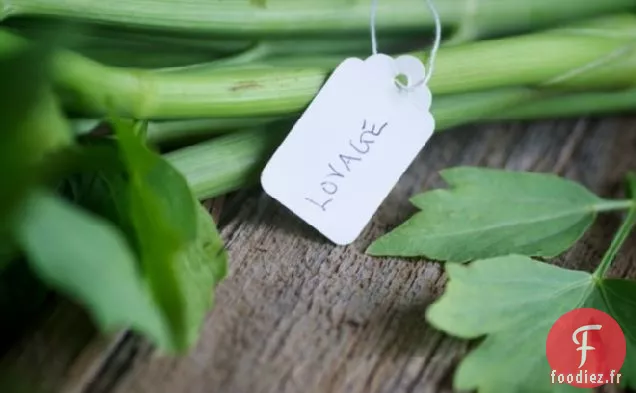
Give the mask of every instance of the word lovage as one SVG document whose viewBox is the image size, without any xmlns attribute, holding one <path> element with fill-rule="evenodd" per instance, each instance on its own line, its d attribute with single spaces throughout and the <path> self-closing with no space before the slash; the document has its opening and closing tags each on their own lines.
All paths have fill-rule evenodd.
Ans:
<svg viewBox="0 0 636 393">
<path fill-rule="evenodd" d="M 346 180 L 347 176 L 346 174 L 352 171 L 356 165 L 352 163 L 361 161 L 372 150 L 371 145 L 375 143 L 375 139 L 381 135 L 384 129 L 388 126 L 387 121 L 378 127 L 374 123 L 369 130 L 367 120 L 363 120 L 362 131 L 356 140 L 350 139 L 347 152 L 340 153 L 335 163 L 331 162 L 327 165 L 329 170 L 325 176 L 324 180 L 320 183 L 321 197 L 316 199 L 307 197 L 304 199 L 318 208 L 325 212 L 329 203 L 332 202 L 337 194 L 342 181 Z"/>
</svg>

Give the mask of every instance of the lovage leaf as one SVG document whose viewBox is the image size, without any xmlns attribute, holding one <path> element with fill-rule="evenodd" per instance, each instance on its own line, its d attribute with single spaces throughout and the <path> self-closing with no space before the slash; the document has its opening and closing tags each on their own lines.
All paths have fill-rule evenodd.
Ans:
<svg viewBox="0 0 636 393">
<path fill-rule="evenodd" d="M 15 226 L 15 235 L 34 270 L 45 282 L 86 306 L 89 312 L 105 331 L 129 326 L 159 343 L 168 341 L 168 329 L 159 309 L 154 304 L 138 268 L 135 256 L 124 238 L 114 226 L 98 217 L 83 211 L 44 191 L 34 191 L 29 197 Z"/>
<path fill-rule="evenodd" d="M 155 301 L 169 324 L 170 339 L 168 343 L 160 343 L 165 351 L 180 352 L 188 348 L 195 342 L 206 313 L 212 305 L 213 291 L 216 285 L 226 274 L 227 255 L 212 218 L 194 198 L 184 178 L 160 155 L 146 148 L 134 123 L 115 119 L 116 144 L 98 144 L 101 149 L 112 149 L 119 154 L 101 154 L 104 161 L 102 170 L 95 173 L 86 172 L 77 174 L 70 181 L 73 198 L 80 205 L 98 214 L 118 226 L 133 244 L 141 263 L 141 269 Z M 83 146 L 91 151 L 96 145 Z"/>
<path fill-rule="evenodd" d="M 19 253 L 9 234 L 13 215 L 18 211 L 22 202 L 31 189 L 41 181 L 43 159 L 47 154 L 71 143 L 72 139 L 70 130 L 56 99 L 49 85 L 48 58 L 46 49 L 33 46 L 26 47 L 18 46 L 13 50 L 0 54 L 0 90 L 4 96 L 11 99 L 5 99 L 0 107 L 0 167 L 3 173 L 0 179 L 0 269 L 14 259 Z"/>
<path fill-rule="evenodd" d="M 547 257 L 558 255 L 569 247 L 581 236 L 594 220 L 597 210 L 628 207 L 629 203 L 603 200 L 576 183 L 553 175 L 466 167 L 461 167 L 442 171 L 441 175 L 452 188 L 426 192 L 413 198 L 411 202 L 421 210 L 399 227 L 374 242 L 367 251 L 370 255 L 383 256 L 423 256 L 442 261 L 459 262 L 511 254 Z"/>
<path fill-rule="evenodd" d="M 177 256 L 196 235 L 196 219 L 193 198 L 185 181 L 178 173 L 157 154 L 149 150 L 136 135 L 135 124 L 116 119 L 113 123 L 115 133 L 118 139 L 122 160 L 126 163 L 129 182 L 125 195 L 129 214 L 135 234 L 135 241 L 142 267 L 155 300 L 163 310 L 173 333 L 173 350 L 182 350 L 187 348 L 186 336 L 187 328 L 185 320 L 186 297 L 178 277 Z"/>
<path fill-rule="evenodd" d="M 623 373 L 621 382 L 626 384 L 632 388 L 636 388 L 636 314 L 634 311 L 636 295 L 636 282 L 631 280 L 615 279 L 606 279 L 597 282 L 597 289 L 586 303 L 585 307 L 597 308 L 611 314 L 613 317 L 621 326 L 627 342 L 627 349 L 625 363 L 623 367 Z"/>
<path fill-rule="evenodd" d="M 452 335 L 469 339 L 487 336 L 461 363 L 455 375 L 454 384 L 458 390 L 476 390 L 480 393 L 520 392 L 545 393 L 568 391 L 570 387 L 551 383 L 549 365 L 544 351 L 549 330 L 559 317 L 575 308 L 588 307 L 596 308 L 613 316 L 626 334 L 628 358 L 622 370 L 622 381 L 636 388 L 636 369 L 634 365 L 636 350 L 636 319 L 633 315 L 633 301 L 636 297 L 636 282 L 623 280 L 600 280 L 585 272 L 573 271 L 536 261 L 524 256 L 513 255 L 474 262 L 468 265 L 451 264 L 447 266 L 449 281 L 446 292 L 427 312 L 427 320 L 436 327 Z"/>
</svg>

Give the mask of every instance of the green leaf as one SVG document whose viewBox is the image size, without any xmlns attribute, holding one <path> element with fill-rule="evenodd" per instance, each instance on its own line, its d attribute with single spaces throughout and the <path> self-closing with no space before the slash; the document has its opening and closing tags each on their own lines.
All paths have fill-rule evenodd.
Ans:
<svg viewBox="0 0 636 393">
<path fill-rule="evenodd" d="M 159 343 L 169 342 L 168 327 L 159 309 L 155 307 L 133 253 L 125 240 L 115 227 L 94 215 L 85 212 L 44 191 L 34 191 L 25 204 L 15 228 L 15 235 L 34 270 L 46 283 L 84 305 L 103 330 L 110 331 L 124 327 L 130 327 Z"/>
<path fill-rule="evenodd" d="M 157 217 L 149 213 L 154 213 L 154 208 L 161 218 L 170 224 L 175 230 L 175 236 L 180 240 L 188 241 L 195 238 L 197 225 L 196 210 L 191 191 L 185 178 L 170 164 L 160 155 L 152 151 L 144 144 L 146 123 L 135 123 L 125 120 L 117 119 L 112 121 L 122 155 L 122 159 L 127 165 L 133 189 L 133 202 L 142 204 L 132 208 L 133 212 L 137 212 L 147 217 L 138 217 L 139 220 L 152 220 Z M 144 202 L 149 201 L 157 205 L 152 207 L 143 206 Z"/>
<path fill-rule="evenodd" d="M 623 367 L 623 374 L 621 382 L 625 383 L 632 388 L 636 389 L 636 315 L 635 311 L 636 303 L 636 282 L 631 280 L 613 279 L 606 279 L 598 282 L 597 290 L 591 298 L 587 301 L 585 306 L 599 309 L 611 314 L 621 327 L 626 337 L 627 347 L 626 361 Z"/>
<path fill-rule="evenodd" d="M 19 256 L 19 252 L 16 247 L 13 239 L 11 239 L 8 235 L 4 234 L 0 234 L 0 274 L 2 273 L 3 269 L 9 265 L 11 261 Z"/>
<path fill-rule="evenodd" d="M 143 143 L 143 131 L 133 123 L 122 120 L 114 120 L 116 139 L 115 143 L 93 143 L 84 147 L 88 152 L 100 147 L 103 168 L 97 172 L 85 171 L 70 178 L 71 193 L 76 203 L 98 214 L 119 227 L 134 247 L 140 261 L 140 266 L 154 299 L 170 325 L 170 343 L 161 348 L 170 352 L 181 352 L 190 347 L 196 340 L 207 312 L 213 304 L 213 289 L 226 276 L 227 256 L 212 218 L 194 198 L 183 177 L 160 155 L 148 149 Z M 109 154 L 102 149 L 110 149 L 118 154 Z M 78 153 L 77 157 L 84 157 L 86 153 Z"/>
<path fill-rule="evenodd" d="M 213 290 L 216 286 L 227 274 L 227 254 L 216 227 L 209 213 L 198 202 L 197 211 L 198 235 L 195 241 L 190 243 L 186 249 L 179 254 L 178 259 L 177 277 L 186 299 L 185 308 L 185 342 L 187 347 L 196 342 L 199 335 L 200 328 L 204 321 L 206 313 L 213 305 L 214 294 Z"/>
<path fill-rule="evenodd" d="M 454 387 L 459 390 L 475 390 L 479 393 L 531 393 L 545 393 L 573 390 L 565 385 L 553 385 L 550 380 L 550 368 L 545 353 L 545 346 L 549 330 L 560 316 L 573 309 L 583 307 L 594 307 L 611 315 L 620 323 L 628 342 L 628 359 L 622 370 L 622 382 L 626 382 L 632 387 L 636 387 L 636 371 L 634 356 L 636 352 L 636 317 L 633 312 L 636 295 L 636 282 L 623 280 L 596 280 L 589 273 L 568 270 L 533 260 L 525 256 L 513 255 L 476 261 L 468 265 L 448 264 L 447 269 L 449 281 L 445 294 L 427 310 L 427 320 L 437 328 L 452 335 L 469 339 L 487 336 L 460 364 L 454 379 Z"/>
<path fill-rule="evenodd" d="M 187 348 L 186 297 L 183 285 L 179 282 L 177 260 L 179 254 L 196 236 L 197 226 L 194 199 L 184 179 L 159 155 L 149 150 L 138 137 L 135 123 L 127 122 L 123 120 L 113 120 L 114 132 L 118 139 L 122 160 L 127 166 L 129 181 L 126 194 L 126 203 L 131 222 L 136 236 L 135 240 L 144 273 L 155 300 L 159 304 L 171 326 L 173 341 L 171 350 L 181 351 Z"/>
<path fill-rule="evenodd" d="M 190 346 L 197 340 L 201 326 L 207 312 L 213 305 L 213 291 L 217 284 L 227 275 L 227 255 L 211 215 L 197 202 L 196 214 L 198 226 L 196 239 L 188 243 L 173 256 L 172 261 L 175 266 L 175 278 L 177 282 L 177 289 L 184 298 L 183 328 L 181 341 Z M 129 187 L 124 176 L 120 173 L 109 172 L 91 176 L 85 175 L 73 178 L 78 204 L 95 212 L 119 227 L 133 242 L 138 236 L 132 224 L 128 211 L 127 198 Z M 163 349 L 172 350 L 172 343 Z"/>
<path fill-rule="evenodd" d="M 452 187 L 447 190 L 436 190 L 417 195 L 411 202 L 421 210 L 399 227 L 374 242 L 367 251 L 370 255 L 383 256 L 422 256 L 442 261 L 461 262 L 510 254 L 518 254 L 542 257 L 552 257 L 566 250 L 580 237 L 595 219 L 597 211 L 626 208 L 631 205 L 631 201 L 606 201 L 596 196 L 577 183 L 548 174 L 516 172 L 479 168 L 460 167 L 443 171 L 440 176 Z"/>
</svg>

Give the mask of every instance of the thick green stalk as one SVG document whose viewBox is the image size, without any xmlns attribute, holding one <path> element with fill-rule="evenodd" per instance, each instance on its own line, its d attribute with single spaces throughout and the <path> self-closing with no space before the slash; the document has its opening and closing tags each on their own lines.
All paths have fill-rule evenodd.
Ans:
<svg viewBox="0 0 636 393">
<path fill-rule="evenodd" d="M 604 92 L 586 92 L 562 96 L 548 97 L 525 104 L 517 108 L 512 108 L 506 111 L 488 117 L 492 120 L 498 119 L 505 120 L 520 119 L 527 120 L 547 118 L 561 118 L 585 115 L 600 115 L 609 113 L 636 112 L 636 89 L 629 89 L 610 93 Z"/>
<path fill-rule="evenodd" d="M 443 96 L 435 98 L 431 107 L 431 111 L 436 121 L 436 132 L 447 130 L 453 127 L 490 118 L 492 114 L 505 113 L 511 109 L 543 97 L 545 93 L 540 91 L 521 87 L 511 87 L 480 92 Z"/>
<path fill-rule="evenodd" d="M 198 42 L 194 39 L 190 41 L 182 38 L 160 37 L 120 31 L 107 31 L 103 28 L 90 28 L 56 23 L 50 24 L 45 21 L 17 21 L 6 26 L 10 30 L 26 38 L 36 41 L 45 41 L 50 37 L 61 37 L 59 44 L 84 56 L 107 65 L 129 67 L 149 68 L 182 66 L 199 62 L 210 62 L 237 52 L 245 50 L 251 46 L 250 41 L 235 41 L 233 51 L 229 42 L 212 40 L 207 46 L 197 46 Z"/>
<path fill-rule="evenodd" d="M 149 122 L 147 130 L 147 142 L 154 144 L 169 144 L 173 142 L 181 142 L 193 139 L 226 133 L 233 130 L 249 128 L 264 125 L 273 122 L 279 118 L 247 118 L 209 119 L 197 119 L 187 120 L 165 121 Z"/>
<path fill-rule="evenodd" d="M 219 137 L 211 141 L 187 147 L 165 155 L 168 160 L 180 171 L 184 174 L 194 193 L 199 199 L 203 199 L 224 194 L 233 191 L 258 180 L 259 170 L 288 131 L 283 127 L 268 130 L 255 128 Z"/>
<path fill-rule="evenodd" d="M 85 114 L 99 115 L 113 111 L 126 116 L 149 119 L 163 119 L 259 116 L 283 115 L 300 111 L 312 100 L 330 70 L 322 68 L 257 67 L 233 69 L 224 68 L 209 72 L 183 73 L 163 73 L 106 67 L 69 52 L 59 52 L 55 60 L 55 70 L 58 87 L 64 92 L 69 106 Z M 435 95 L 470 92 L 522 85 L 549 87 L 556 90 L 577 89 L 611 89 L 633 86 L 636 81 L 636 16 L 626 15 L 608 19 L 594 20 L 574 28 L 553 30 L 516 37 L 451 46 L 440 50 L 430 87 Z M 14 45 L 19 39 L 6 33 L 0 34 L 0 44 L 4 47 Z"/>
<path fill-rule="evenodd" d="M 196 32 L 228 36 L 254 36 L 308 33 L 315 34 L 354 32 L 367 33 L 369 25 L 370 2 L 363 0 L 331 0 L 313 1 L 283 0 L 243 0 L 221 1 L 199 0 L 121 0 L 99 1 L 73 0 L 0 0 L 0 20 L 16 16 L 45 16 L 75 19 L 102 24 L 111 24 L 128 27 L 155 28 L 166 30 Z M 461 26 L 465 26 L 461 36 L 484 36 L 522 31 L 561 23 L 565 21 L 615 12 L 635 10 L 633 0 L 532 0 L 480 0 L 476 2 L 464 0 L 443 0 L 435 2 L 445 27 L 457 29 Z M 392 30 L 400 31 L 429 28 L 433 26 L 433 20 L 423 0 L 393 0 L 379 2 L 377 24 L 381 32 Z"/>
<path fill-rule="evenodd" d="M 61 26 L 69 30 L 72 34 L 72 40 L 65 43 L 69 48 L 102 46 L 111 47 L 124 47 L 151 46 L 160 50 L 164 48 L 179 48 L 183 50 L 206 51 L 212 54 L 232 54 L 249 49 L 254 43 L 254 39 L 212 39 L 208 36 L 197 34 L 178 33 L 167 31 L 130 29 L 125 27 L 86 24 L 81 22 L 77 23 L 65 20 L 62 26 L 58 20 L 38 19 L 23 19 L 9 20 L 3 25 L 30 39 L 38 40 L 59 34 Z"/>
<path fill-rule="evenodd" d="M 72 26 L 66 35 L 71 38 L 64 42 L 64 47 L 92 59 L 107 65 L 146 68 L 172 68 L 163 71 L 186 70 L 190 72 L 194 69 L 236 65 L 285 56 L 304 57 L 308 55 L 321 56 L 339 54 L 339 60 L 344 56 L 365 55 L 369 50 L 369 36 L 339 39 L 319 38 L 260 40 L 260 41 L 204 39 L 198 36 L 157 32 L 132 31 L 102 27 Z M 41 40 L 59 33 L 60 27 L 59 23 L 48 23 L 42 20 L 30 21 L 18 20 L 7 25 L 8 28 L 29 39 Z M 385 53 L 394 53 L 419 48 L 424 40 L 421 34 L 408 33 L 406 34 L 390 34 L 379 37 L 379 44 Z M 186 66 L 210 62 L 194 68 Z"/>
<path fill-rule="evenodd" d="M 160 50 L 157 48 L 144 47 L 136 48 L 96 47 L 85 47 L 78 50 L 82 55 L 106 65 L 122 67 L 154 69 L 160 67 L 181 67 L 196 63 L 210 61 L 215 58 L 214 54 L 199 52 L 193 52 L 177 50 Z"/>
</svg>

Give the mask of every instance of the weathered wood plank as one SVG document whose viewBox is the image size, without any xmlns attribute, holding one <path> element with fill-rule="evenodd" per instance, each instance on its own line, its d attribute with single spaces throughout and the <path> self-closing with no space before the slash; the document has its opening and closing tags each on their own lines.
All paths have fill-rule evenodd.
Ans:
<svg viewBox="0 0 636 393">
<path fill-rule="evenodd" d="M 225 393 L 340 392 L 449 392 L 453 369 L 469 345 L 440 333 L 425 324 L 424 310 L 441 292 L 446 280 L 438 263 L 367 257 L 363 252 L 371 241 L 403 221 L 414 212 L 407 199 L 415 193 L 443 185 L 437 171 L 456 165 L 475 165 L 521 170 L 554 172 L 579 181 L 604 196 L 619 196 L 625 171 L 636 168 L 636 121 L 610 119 L 603 121 L 563 121 L 469 127 L 435 136 L 378 212 L 361 238 L 349 247 L 335 247 L 273 201 L 258 192 L 245 192 L 210 206 L 217 216 L 223 207 L 223 233 L 231 256 L 231 275 L 218 290 L 215 310 L 209 316 L 200 342 L 190 355 L 176 360 L 159 355 L 143 340 L 129 334 L 95 340 L 93 329 L 85 315 L 68 303 L 58 304 L 0 360 L 0 365 L 11 365 L 55 391 L 79 393 L 154 393 L 221 392 Z M 604 251 L 620 219 L 614 215 L 602 217 L 582 242 L 556 260 L 561 265 L 592 269 Z M 632 242 L 623 249 L 612 273 L 633 276 L 636 249 Z"/>
<path fill-rule="evenodd" d="M 636 168 L 636 121 L 610 119 L 604 121 L 550 122 L 470 127 L 436 136 L 385 202 L 361 238 L 349 247 L 335 247 L 272 200 L 258 193 L 227 203 L 241 207 L 236 211 L 223 211 L 232 215 L 222 231 L 231 255 L 231 276 L 218 290 L 216 309 L 209 316 L 200 342 L 190 355 L 179 359 L 166 358 L 154 353 L 140 340 L 131 339 L 127 346 L 136 346 L 136 353 L 110 363 L 85 391 L 89 393 L 124 393 L 223 392 L 240 393 L 325 392 L 448 392 L 454 366 L 467 350 L 468 343 L 445 336 L 425 324 L 424 310 L 442 291 L 445 279 L 439 264 L 365 256 L 364 251 L 371 241 L 401 222 L 414 212 L 407 199 L 414 193 L 443 185 L 437 173 L 444 168 L 460 165 L 473 165 L 532 171 L 554 172 L 580 181 L 603 196 L 618 196 L 625 171 Z M 604 251 L 620 219 L 615 216 L 603 216 L 582 242 L 558 259 L 559 264 L 591 270 Z M 620 275 L 632 274 L 636 251 L 633 242 L 623 249 L 613 273 Z"/>
<path fill-rule="evenodd" d="M 44 391 L 51 390 L 55 391 L 67 382 L 77 357 L 95 336 L 94 328 L 89 319 L 81 309 L 65 301 L 57 301 L 49 306 L 45 307 L 33 327 L 27 330 L 11 348 L 0 360 L 0 373 L 9 372 L 13 377 L 40 388 Z"/>
</svg>

